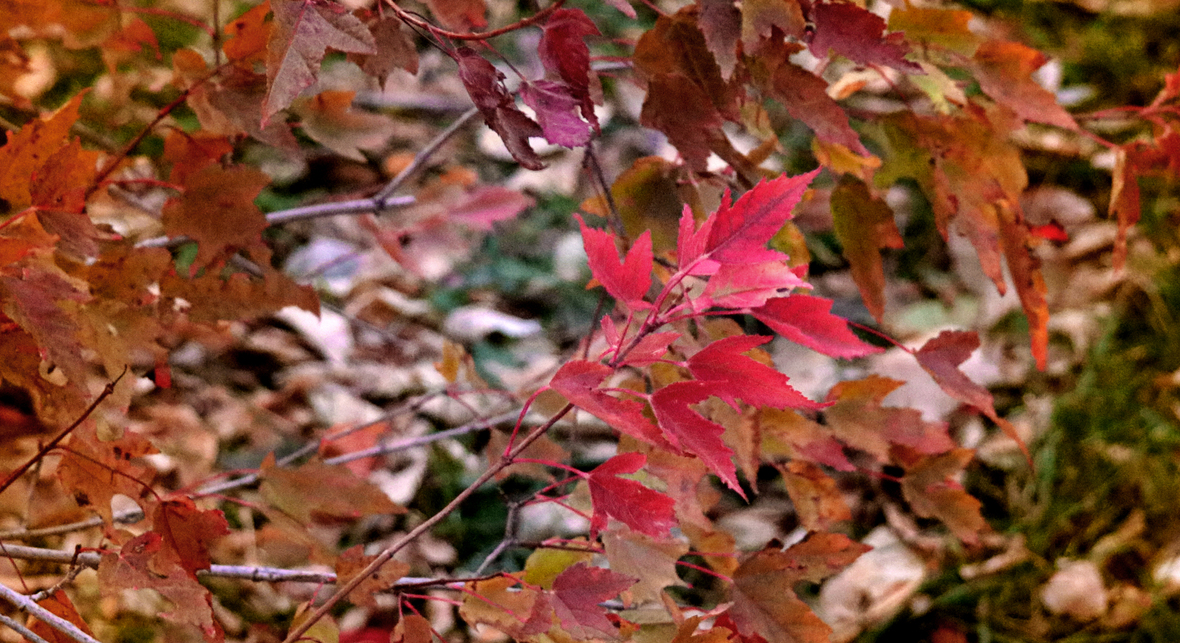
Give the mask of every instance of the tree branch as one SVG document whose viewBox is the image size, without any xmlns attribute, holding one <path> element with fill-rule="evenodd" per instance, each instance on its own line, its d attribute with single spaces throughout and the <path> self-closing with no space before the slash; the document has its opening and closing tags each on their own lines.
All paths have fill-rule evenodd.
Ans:
<svg viewBox="0 0 1180 643">
<path fill-rule="evenodd" d="M 32 643 L 50 643 L 43 638 L 37 635 L 14 619 L 0 613 L 0 622 L 20 634 Z"/>
<path fill-rule="evenodd" d="M 35 617 L 54 629 L 78 643 L 99 643 L 98 641 L 81 630 L 71 622 L 54 614 L 48 610 L 40 606 L 27 596 L 23 595 L 0 583 L 0 597 L 18 609 Z"/>
</svg>

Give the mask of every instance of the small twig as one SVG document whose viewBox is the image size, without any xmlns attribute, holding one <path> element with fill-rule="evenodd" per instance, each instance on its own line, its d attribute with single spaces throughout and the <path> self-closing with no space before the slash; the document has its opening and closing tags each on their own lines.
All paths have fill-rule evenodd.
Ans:
<svg viewBox="0 0 1180 643">
<path fill-rule="evenodd" d="M 505 533 L 503 538 L 489 554 L 475 571 L 477 575 L 482 574 L 486 568 L 508 549 L 516 545 L 517 542 L 516 535 L 518 524 L 518 518 L 520 506 L 519 502 L 512 502 L 508 504 L 508 513 L 506 519 Z"/>
<path fill-rule="evenodd" d="M 420 169 L 424 166 L 431 156 L 448 140 L 479 113 L 478 108 L 472 107 L 465 112 L 449 126 L 441 132 L 416 154 L 410 164 L 400 172 L 380 191 L 372 198 L 386 200 Z"/>
<path fill-rule="evenodd" d="M 36 603 L 29 598 L 0 583 L 0 598 L 2 598 L 18 609 L 33 616 L 69 638 L 79 643 L 100 643 L 67 620 L 54 614 Z"/>
<path fill-rule="evenodd" d="M 0 493 L 7 489 L 15 480 L 19 478 L 57 446 L 66 437 L 94 412 L 98 405 L 113 393 L 115 387 L 127 372 L 126 365 L 120 375 L 106 385 L 103 390 L 94 401 L 82 414 L 78 419 L 45 445 L 30 459 L 10 474 L 0 485 Z"/>
<path fill-rule="evenodd" d="M 32 643 L 50 643 L 43 638 L 37 635 L 14 619 L 0 613 L 0 622 L 20 634 Z"/>
<path fill-rule="evenodd" d="M 547 421 L 524 437 L 513 451 L 490 467 L 469 486 L 458 494 L 442 509 L 424 521 L 382 552 L 353 578 L 350 582 L 339 588 L 301 624 L 290 631 L 284 643 L 296 643 L 317 622 L 362 582 L 373 574 L 399 551 L 431 529 L 454 511 L 481 487 L 501 471 L 511 465 L 514 459 L 574 408 L 573 404 L 568 404 Z"/>
<path fill-rule="evenodd" d="M 622 241 L 625 246 L 629 245 L 621 214 L 613 197 L 610 186 L 607 182 L 605 176 L 593 147 L 593 141 L 589 141 L 586 146 L 584 164 L 590 171 L 598 187 L 601 191 L 605 202 L 608 207 L 608 222 L 615 233 Z M 627 251 L 626 246 L 622 250 Z"/>
<path fill-rule="evenodd" d="M 545 19 L 553 12 L 564 4 L 565 0 L 556 0 L 553 4 L 539 11 L 534 15 L 504 27 L 484 32 L 456 32 L 440 29 L 426 21 L 402 9 L 392 1 L 387 3 L 403 22 L 427 31 L 437 36 L 442 36 L 450 39 L 467 41 L 476 40 L 481 41 L 535 24 Z"/>
</svg>

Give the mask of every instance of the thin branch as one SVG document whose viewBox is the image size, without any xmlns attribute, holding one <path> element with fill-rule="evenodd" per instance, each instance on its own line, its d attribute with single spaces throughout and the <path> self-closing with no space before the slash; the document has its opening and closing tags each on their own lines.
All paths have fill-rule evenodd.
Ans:
<svg viewBox="0 0 1180 643">
<path fill-rule="evenodd" d="M 321 584 L 336 584 L 337 578 L 336 573 L 257 566 L 231 565 L 212 565 L 206 570 L 198 570 L 198 576 L 238 579 L 259 582 L 299 582 Z M 5 544 L 6 557 L 10 559 L 55 563 L 96 569 L 101 561 L 101 554 L 97 552 L 75 552 Z M 443 579 L 424 577 L 403 577 L 391 586 L 390 590 L 428 586 L 437 586 L 449 589 L 457 589 L 466 582 L 485 579 L 482 575 L 472 578 Z"/>
<path fill-rule="evenodd" d="M 37 635 L 14 619 L 0 613 L 0 622 L 20 634 L 32 643 L 50 643 L 43 638 Z"/>
<path fill-rule="evenodd" d="M 100 643 L 67 620 L 54 614 L 48 610 L 40 606 L 29 598 L 0 583 L 0 597 L 18 609 L 35 617 L 62 634 L 79 643 Z"/>
<path fill-rule="evenodd" d="M 508 513 L 506 519 L 505 533 L 503 538 L 475 571 L 476 574 L 482 574 L 486 568 L 508 549 L 516 545 L 517 541 L 516 534 L 518 527 L 520 502 L 512 502 L 508 504 Z"/>
<path fill-rule="evenodd" d="M 568 404 L 547 421 L 523 438 L 514 450 L 488 469 L 441 510 L 424 521 L 382 552 L 347 584 L 337 589 L 309 618 L 289 632 L 288 636 L 284 643 L 295 643 L 317 622 L 341 600 L 354 590 L 362 581 L 371 576 L 396 553 L 427 532 L 453 512 L 468 498 L 498 473 L 512 464 L 514 459 L 574 408 L 573 404 Z"/>
<path fill-rule="evenodd" d="M 392 1 L 388 4 L 402 21 L 427 31 L 437 36 L 442 36 L 453 40 L 474 41 L 481 41 L 535 24 L 542 21 L 564 4 L 565 0 L 556 0 L 553 4 L 539 11 L 534 15 L 504 27 L 484 32 L 456 32 L 440 29 L 409 12 L 405 11 Z"/>
<path fill-rule="evenodd" d="M 478 108 L 472 107 L 465 112 L 449 126 L 441 132 L 416 154 L 410 164 L 400 172 L 380 191 L 372 198 L 377 199 L 387 199 L 424 165 L 435 152 L 479 113 Z"/>
<path fill-rule="evenodd" d="M 0 485 L 0 493 L 8 488 L 15 480 L 19 478 L 48 453 L 57 447 L 59 443 L 88 418 L 101 403 L 112 394 L 116 385 L 123 377 L 127 371 L 126 365 L 123 371 L 112 381 L 107 384 L 102 391 L 92 403 L 81 415 L 78 419 L 46 444 L 32 457 L 25 463 L 12 472 Z"/>
</svg>

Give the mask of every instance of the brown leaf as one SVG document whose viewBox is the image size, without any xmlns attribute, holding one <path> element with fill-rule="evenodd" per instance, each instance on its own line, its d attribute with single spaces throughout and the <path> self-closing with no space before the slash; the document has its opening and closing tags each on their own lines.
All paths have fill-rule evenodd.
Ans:
<svg viewBox="0 0 1180 643">
<path fill-rule="evenodd" d="M 396 560 L 390 560 L 381 565 L 376 572 L 362 580 L 349 596 L 351 601 L 358 605 L 376 609 L 378 604 L 373 594 L 388 590 L 410 570 L 409 564 Z M 350 582 L 362 570 L 377 557 L 363 554 L 363 545 L 356 545 L 342 552 L 337 559 L 335 565 L 338 586 L 342 586 Z"/>
<path fill-rule="evenodd" d="M 362 151 L 374 151 L 384 147 L 394 133 L 395 124 L 388 116 L 352 109 L 354 91 L 324 91 L 305 102 L 298 103 L 295 111 L 302 117 L 303 130 L 309 137 L 340 156 L 360 162 L 365 162 L 366 158 Z"/>
<path fill-rule="evenodd" d="M 274 23 L 265 19 L 270 12 L 270 1 L 266 1 L 248 10 L 224 27 L 224 31 L 227 36 L 222 47 L 228 59 L 242 65 L 251 65 L 265 60 L 267 46 Z"/>
<path fill-rule="evenodd" d="M 712 151 L 715 140 L 724 136 L 720 129 L 723 123 L 721 115 L 709 100 L 708 95 L 698 86 L 681 75 L 662 74 L 649 79 L 647 96 L 642 107 L 640 120 L 643 125 L 663 132 L 693 170 L 703 173 L 707 168 L 707 160 Z"/>
<path fill-rule="evenodd" d="M 392 502 L 385 493 L 369 482 L 358 478 L 345 466 L 311 462 L 295 467 L 276 467 L 272 453 L 264 461 L 260 470 L 262 494 L 271 505 L 304 524 L 354 520 L 367 515 L 400 514 L 407 510 Z"/>
<path fill-rule="evenodd" d="M 383 90 L 388 79 L 395 69 L 402 69 L 412 75 L 417 75 L 419 62 L 418 55 L 411 32 L 404 28 L 402 21 L 393 17 L 388 17 L 369 24 L 377 53 L 370 55 L 361 55 L 353 54 L 349 56 L 358 62 L 365 73 L 378 80 Z"/>
<path fill-rule="evenodd" d="M 845 176 L 832 194 L 831 203 L 834 231 L 842 246 L 844 255 L 850 262 L 852 276 L 870 313 L 880 322 L 884 313 L 885 301 L 884 290 L 885 284 L 884 271 L 879 250 L 885 248 L 899 249 L 903 247 L 903 240 L 897 228 L 892 211 L 886 203 L 872 194 L 863 182 Z"/>
<path fill-rule="evenodd" d="M 806 24 L 799 0 L 748 0 L 742 3 L 742 15 L 741 38 L 745 54 L 761 54 L 762 40 L 772 37 L 772 30 L 776 28 L 785 36 L 803 37 Z"/>
<path fill-rule="evenodd" d="M 552 624 L 553 612 L 546 594 L 524 586 L 517 591 L 510 591 L 517 583 L 516 579 L 506 575 L 486 580 L 469 583 L 459 612 L 461 617 L 470 625 L 480 623 L 489 625 L 517 639 L 523 639 L 549 630 Z"/>
<path fill-rule="evenodd" d="M 855 4 L 844 2 L 819 2 L 814 5 L 811 18 L 815 23 L 815 33 L 810 43 L 811 52 L 821 59 L 833 52 L 861 65 L 870 66 L 886 66 L 910 73 L 923 73 L 920 66 L 903 58 L 909 51 L 909 45 L 900 33 L 885 35 L 886 22 L 881 17 Z"/>
<path fill-rule="evenodd" d="M 373 54 L 377 51 L 372 35 L 364 25 L 341 5 L 325 0 L 274 0 L 271 6 L 274 16 L 274 28 L 268 42 L 267 69 L 267 91 L 262 112 L 262 123 L 264 127 L 273 115 L 289 106 L 300 93 L 315 82 L 322 59 L 328 49 L 361 54 Z"/>
<path fill-rule="evenodd" d="M 187 236 L 198 243 L 198 254 L 192 265 L 192 272 L 215 262 L 224 261 L 230 251 L 262 244 L 261 234 L 269 225 L 254 201 L 263 188 L 270 183 L 269 177 L 260 171 L 246 166 L 226 168 L 211 164 L 189 176 L 182 196 L 172 200 L 165 206 L 162 217 L 165 233 L 171 236 Z"/>
<path fill-rule="evenodd" d="M 731 606 L 728 613 L 743 636 L 759 635 L 769 643 L 827 643 L 831 630 L 794 592 L 793 585 L 802 579 L 817 582 L 835 573 L 852 562 L 870 548 L 838 534 L 818 533 L 784 551 L 772 545 L 743 562 L 734 573 L 734 583 L 730 591 Z"/>
<path fill-rule="evenodd" d="M 656 601 L 665 587 L 685 585 L 677 573 L 676 561 L 688 554 L 688 546 L 679 539 L 662 540 L 634 531 L 624 526 L 617 525 L 602 535 L 602 541 L 611 569 L 621 574 L 637 579 L 632 591 L 638 601 Z"/>
<path fill-rule="evenodd" d="M 163 552 L 175 556 L 175 563 L 195 579 L 197 571 L 209 569 L 212 561 L 208 548 L 215 540 L 229 533 L 228 524 L 221 510 L 198 510 L 190 499 L 184 496 L 159 502 L 152 514 L 153 530 L 161 534 L 163 541 Z"/>
<path fill-rule="evenodd" d="M 660 16 L 653 28 L 640 37 L 633 56 L 635 67 L 650 81 L 660 76 L 679 76 L 679 82 L 691 84 L 695 89 L 682 92 L 699 98 L 703 105 L 681 104 L 682 109 L 691 107 L 694 113 L 715 112 L 726 120 L 737 121 L 741 94 L 740 84 L 722 79 L 721 70 L 710 51 L 704 35 L 698 27 L 698 13 L 695 6 L 688 6 L 670 16 Z M 648 86 L 648 101 L 661 90 Z"/>
<path fill-rule="evenodd" d="M 424 0 L 425 4 L 429 7 L 432 13 L 444 27 L 451 30 L 470 31 L 477 29 L 482 29 L 487 26 L 485 0 Z"/>
<path fill-rule="evenodd" d="M 116 495 L 123 495 L 135 501 L 145 510 L 151 497 L 150 484 L 154 476 L 154 470 L 139 458 L 158 452 L 148 439 L 134 432 L 126 431 L 115 441 L 99 441 L 94 426 L 83 425 L 72 434 L 56 474 L 64 487 L 70 491 L 77 503 L 98 513 L 108 525 L 112 524 L 111 499 Z"/>
<path fill-rule="evenodd" d="M 958 448 L 943 454 L 920 458 L 905 464 L 906 473 L 902 480 L 902 493 L 919 516 L 939 518 L 961 540 L 970 544 L 978 543 L 980 534 L 990 530 L 980 512 L 981 503 L 966 492 L 955 479 L 975 456 L 971 449 Z"/>
<path fill-rule="evenodd" d="M 33 205 L 32 188 L 34 174 L 41 170 L 47 159 L 55 152 L 69 142 L 69 131 L 77 119 L 83 93 L 79 93 L 55 112 L 49 115 L 29 122 L 15 132 L 9 132 L 4 146 L 0 149 L 0 209 L 7 214 L 19 212 Z"/>
<path fill-rule="evenodd" d="M 830 529 L 837 523 L 850 520 L 852 515 L 835 481 L 830 477 L 817 465 L 803 460 L 795 460 L 783 465 L 779 465 L 788 494 L 791 499 L 802 526 L 810 531 L 822 531 Z"/>
<path fill-rule="evenodd" d="M 867 452 L 882 462 L 890 461 L 891 445 L 899 444 L 927 454 L 943 453 L 955 448 L 955 443 L 950 437 L 945 423 L 925 422 L 917 410 L 882 406 L 885 397 L 904 382 L 873 375 L 860 380 L 842 381 L 829 391 L 828 400 L 836 403 L 825 411 L 825 418 L 832 434 L 849 445 Z"/>
</svg>

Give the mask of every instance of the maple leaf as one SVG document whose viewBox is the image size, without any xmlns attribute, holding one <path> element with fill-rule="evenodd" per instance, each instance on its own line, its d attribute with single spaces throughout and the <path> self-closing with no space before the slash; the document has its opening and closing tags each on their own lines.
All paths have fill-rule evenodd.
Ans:
<svg viewBox="0 0 1180 643">
<path fill-rule="evenodd" d="M 793 0 L 749 0 L 742 3 L 741 10 L 741 40 L 745 54 L 761 54 L 767 40 L 772 38 L 775 29 L 781 31 L 783 35 L 799 38 L 804 35 L 806 23 L 800 3 Z"/>
<path fill-rule="evenodd" d="M 1006 420 L 998 416 L 994 406 L 993 396 L 986 388 L 970 380 L 958 367 L 981 345 L 977 333 L 960 331 L 944 331 L 936 337 L 926 342 L 915 354 L 917 361 L 934 379 L 946 393 L 956 399 L 977 409 L 1002 428 L 1005 433 L 1019 444 L 1027 455 L 1027 448 L 1012 425 Z"/>
<path fill-rule="evenodd" d="M 581 360 L 573 360 L 563 365 L 553 377 L 549 385 L 573 404 L 601 419 L 613 428 L 653 446 L 668 448 L 668 443 L 654 424 L 643 414 L 644 404 L 636 400 L 620 399 L 600 389 L 601 383 L 614 372 L 607 365 Z"/>
<path fill-rule="evenodd" d="M 700 15 L 699 26 L 708 47 L 719 67 L 723 80 L 728 80 L 733 74 L 737 64 L 737 45 L 741 34 L 743 14 L 732 0 L 698 0 Z"/>
<path fill-rule="evenodd" d="M 679 83 L 691 84 L 695 90 L 692 94 L 701 96 L 704 106 L 670 104 L 669 109 L 690 109 L 704 113 L 714 113 L 727 120 L 738 120 L 742 91 L 738 83 L 724 80 L 699 27 L 697 6 L 688 6 L 671 15 L 661 15 L 653 28 L 642 35 L 636 44 L 633 58 L 635 66 L 650 82 L 660 76 L 680 77 Z M 661 82 L 658 88 L 675 89 L 670 82 Z M 656 90 L 649 86 L 647 100 L 651 100 Z"/>
<path fill-rule="evenodd" d="M 607 526 L 608 518 L 615 518 L 637 531 L 654 537 L 667 536 L 675 525 L 674 502 L 670 497 L 646 487 L 637 481 L 619 477 L 620 474 L 633 473 L 640 470 L 646 462 L 646 457 L 640 453 L 626 453 L 615 456 L 597 467 L 589 473 L 587 480 L 594 509 L 590 527 L 591 538 Z"/>
<path fill-rule="evenodd" d="M 948 451 L 956 446 L 950 437 L 945 423 L 925 422 L 917 410 L 881 406 L 884 399 L 904 382 L 874 375 L 863 379 L 840 382 L 829 391 L 828 400 L 835 403 L 824 411 L 827 425 L 834 435 L 849 445 L 867 452 L 883 462 L 890 461 L 891 445 L 903 445 L 923 454 L 934 454 Z"/>
<path fill-rule="evenodd" d="M 379 605 L 373 594 L 388 590 L 410 570 L 409 563 L 397 560 L 390 560 L 381 565 L 376 571 L 362 581 L 350 595 L 352 602 L 365 607 L 375 608 Z M 342 552 L 337 558 L 335 565 L 338 585 L 345 585 L 377 557 L 364 555 L 362 545 L 356 545 Z"/>
<path fill-rule="evenodd" d="M 795 43 L 775 42 L 766 46 L 767 52 L 747 61 L 754 83 L 763 94 L 779 101 L 792 117 L 804 123 L 822 140 L 840 145 L 863 156 L 869 156 L 870 152 L 862 144 L 858 135 L 849 124 L 847 113 L 827 93 L 828 83 L 823 79 L 789 61 L 790 56 L 803 50 L 803 45 Z"/>
<path fill-rule="evenodd" d="M 367 515 L 396 514 L 405 513 L 406 509 L 393 503 L 386 494 L 370 482 L 358 478 L 345 466 L 311 462 L 295 467 L 276 467 L 273 452 L 264 459 L 260 471 L 262 495 L 271 505 L 305 525 L 315 522 L 331 522 L 343 520 L 354 520 Z"/>
<path fill-rule="evenodd" d="M 274 21 L 267 21 L 266 17 L 271 10 L 269 0 L 265 0 L 262 3 L 246 11 L 223 28 L 227 37 L 221 46 L 228 60 L 244 65 L 253 65 L 253 63 L 266 61 L 267 45 L 274 25 Z"/>
<path fill-rule="evenodd" d="M 215 164 L 210 164 L 187 177 L 184 194 L 178 199 L 171 200 L 164 208 L 162 222 L 166 233 L 173 236 L 187 236 L 198 243 L 198 253 L 190 269 L 191 274 L 215 261 L 224 257 L 228 251 L 262 244 L 261 233 L 270 225 L 253 201 L 270 182 L 269 177 L 261 171 L 247 167 L 232 167 L 227 169 Z"/>
<path fill-rule="evenodd" d="M 611 598 L 635 584 L 637 580 L 606 569 L 588 566 L 584 563 L 577 563 L 563 572 L 554 580 L 553 589 L 552 607 L 564 630 L 576 639 L 583 640 L 595 638 L 602 635 L 616 636 L 619 630 L 612 624 L 598 604 Z"/>
<path fill-rule="evenodd" d="M 571 96 L 579 105 L 582 115 L 597 131 L 599 127 L 594 111 L 590 88 L 591 82 L 590 57 L 589 50 L 584 41 L 585 37 L 601 35 L 598 28 L 581 10 L 562 8 L 553 12 L 545 24 L 538 48 L 538 55 L 545 69 L 557 75 L 568 88 Z"/>
<path fill-rule="evenodd" d="M 677 332 L 659 332 L 645 334 L 636 345 L 627 352 L 624 358 L 618 365 L 628 365 L 640 367 L 649 366 L 660 361 L 667 352 L 671 344 L 681 336 Z M 609 315 L 604 315 L 601 321 L 604 337 L 610 346 L 612 354 L 624 347 L 628 338 L 620 336 L 614 322 Z"/>
<path fill-rule="evenodd" d="M 868 187 L 862 182 L 845 176 L 830 197 L 834 231 L 843 248 L 844 255 L 850 262 L 852 276 L 857 285 L 866 307 L 879 323 L 882 319 L 885 303 L 884 290 L 885 282 L 881 256 L 879 250 L 883 248 L 903 248 L 903 242 L 893 217 L 893 212 L 885 202 L 870 193 Z"/>
<path fill-rule="evenodd" d="M 5 213 L 17 213 L 33 205 L 32 188 L 33 177 L 43 166 L 49 156 L 69 142 L 69 131 L 76 121 L 84 92 L 76 95 L 60 108 L 51 114 L 31 121 L 15 132 L 8 132 L 6 143 L 0 149 L 0 202 Z"/>
<path fill-rule="evenodd" d="M 580 102 L 569 85 L 559 82 L 542 80 L 530 83 L 522 83 L 521 94 L 524 103 L 533 109 L 546 139 L 552 143 L 571 148 L 586 145 L 591 139 L 592 135 L 589 124 L 579 116 Z"/>
<path fill-rule="evenodd" d="M 351 109 L 355 92 L 347 91 L 324 91 L 309 100 L 297 104 L 295 110 L 302 120 L 303 131 L 314 140 L 342 157 L 365 163 L 366 157 L 361 150 L 374 151 L 386 145 L 393 134 L 395 126 L 392 120 L 387 116 Z"/>
<path fill-rule="evenodd" d="M 703 249 L 708 258 L 719 263 L 749 264 L 783 260 L 782 254 L 764 247 L 792 216 L 792 210 L 820 169 L 792 177 L 784 175 L 771 181 L 763 181 L 744 194 L 730 207 L 728 190 L 716 212 L 697 234 L 708 236 Z"/>
<path fill-rule="evenodd" d="M 890 12 L 888 28 L 893 31 L 902 31 L 911 43 L 921 45 L 920 50 L 928 48 L 943 49 L 968 57 L 973 55 L 983 39 L 972 31 L 970 24 L 976 17 L 969 11 L 922 7 L 907 3 Z"/>
<path fill-rule="evenodd" d="M 468 624 L 487 624 L 519 640 L 548 631 L 552 625 L 553 612 L 548 593 L 525 587 L 513 591 L 518 581 L 511 576 L 503 575 L 494 578 L 468 583 L 464 598 L 459 613 Z"/>
<path fill-rule="evenodd" d="M 486 8 L 484 0 L 423 0 L 431 11 L 446 28 L 454 30 L 467 30 L 482 29 L 487 26 L 486 13 Z"/>
<path fill-rule="evenodd" d="M 1018 43 L 1003 41 L 987 41 L 980 45 L 974 54 L 975 74 L 983 92 L 993 99 L 1011 109 L 1023 120 L 1043 123 L 1072 130 L 1078 130 L 1078 124 L 1058 103 L 1053 93 L 1037 84 L 1031 75 L 1049 61 L 1043 53 Z"/>
<path fill-rule="evenodd" d="M 186 184 L 191 175 L 207 166 L 217 164 L 233 152 L 234 147 L 227 137 L 200 131 L 195 133 L 191 133 L 175 128 L 170 130 L 164 142 L 163 159 L 171 164 L 168 182 L 178 185 Z"/>
<path fill-rule="evenodd" d="M 355 60 L 366 74 L 376 79 L 383 89 L 395 69 L 401 69 L 412 75 L 417 75 L 418 71 L 419 59 L 412 33 L 405 28 L 401 20 L 391 16 L 371 22 L 369 27 L 373 36 L 376 51 L 373 55 L 349 54 L 350 59 Z"/>
<path fill-rule="evenodd" d="M 770 299 L 787 293 L 795 288 L 810 287 L 788 264 L 785 256 L 780 260 L 754 264 L 723 264 L 710 277 L 703 292 L 691 300 L 694 310 L 704 310 L 712 307 L 727 308 L 750 308 L 762 306 Z"/>
<path fill-rule="evenodd" d="M 273 313 L 287 306 L 296 306 L 317 314 L 319 310 L 319 298 L 314 288 L 299 284 L 269 266 L 269 257 L 262 252 L 267 261 L 258 262 L 263 268 L 263 275 L 260 280 L 238 272 L 225 278 L 213 270 L 191 280 L 174 273 L 167 273 L 159 280 L 160 298 L 167 304 L 182 309 L 190 321 L 202 322 L 248 318 Z"/>
<path fill-rule="evenodd" d="M 589 563 L 595 555 L 589 550 L 540 548 L 533 551 L 526 561 L 522 579 L 525 583 L 545 589 L 551 589 L 553 582 L 557 576 L 574 564 L 580 562 Z M 582 539 L 577 542 L 585 541 Z"/>
<path fill-rule="evenodd" d="M 841 534 L 813 533 L 806 540 L 783 550 L 774 543 L 743 562 L 734 573 L 730 596 L 733 603 L 727 613 L 742 636 L 760 636 L 768 643 L 827 643 L 831 630 L 794 592 L 793 585 L 802 580 L 818 582 L 845 567 L 870 548 L 854 541 Z"/>
<path fill-rule="evenodd" d="M 229 533 L 228 524 L 221 510 L 202 511 L 197 509 L 191 499 L 183 497 L 158 502 L 152 513 L 153 530 L 162 536 L 162 553 L 174 559 L 174 563 L 196 580 L 196 571 L 208 569 L 212 562 L 208 549 L 214 540 Z"/>
<path fill-rule="evenodd" d="M 745 494 L 736 478 L 736 469 L 732 459 L 733 451 L 725 445 L 721 438 L 726 428 L 706 419 L 690 407 L 715 394 L 715 382 L 685 381 L 672 383 L 651 393 L 651 405 L 664 435 L 676 446 L 699 457 L 725 484 L 744 498 Z"/>
<path fill-rule="evenodd" d="M 844 2 L 818 2 L 813 6 L 811 18 L 815 25 L 815 33 L 809 45 L 812 53 L 821 59 L 833 52 L 861 65 L 872 66 L 886 66 L 910 73 L 923 74 L 921 66 L 904 59 L 909 50 L 902 34 L 894 33 L 885 36 L 886 22 L 879 16 L 855 4 Z"/>
<path fill-rule="evenodd" d="M 689 552 L 688 544 L 679 539 L 661 540 L 625 527 L 611 528 L 602 534 L 602 543 L 611 569 L 625 576 L 629 576 L 638 579 L 630 591 L 639 602 L 658 600 L 665 586 L 686 586 L 677 573 L 677 561 Z"/>
<path fill-rule="evenodd" d="M 391 635 L 391 643 L 433 643 L 432 628 L 430 622 L 425 618 L 416 614 L 406 614 L 401 616 Z"/>
<path fill-rule="evenodd" d="M 651 274 L 653 263 L 651 236 L 649 232 L 644 232 L 634 243 L 624 259 L 620 261 L 617 246 L 617 238 L 612 234 L 603 230 L 588 227 L 580 215 L 574 214 L 580 226 L 584 244 L 592 274 L 614 299 L 634 309 L 651 307 L 643 299 L 651 285 Z"/>
<path fill-rule="evenodd" d="M 456 55 L 460 79 L 488 126 L 499 135 L 516 161 L 523 167 L 533 170 L 543 169 L 544 165 L 528 143 L 530 137 L 540 137 L 545 134 L 541 127 L 516 107 L 515 102 L 503 83 L 504 75 L 490 63 L 468 47 L 458 48 Z"/>
<path fill-rule="evenodd" d="M 845 455 L 843 445 L 832 436 L 832 432 L 823 426 L 793 410 L 761 409 L 757 416 L 758 425 L 757 429 L 762 441 L 760 449 L 765 456 L 784 456 L 793 460 L 802 458 L 846 472 L 857 470 Z"/>
<path fill-rule="evenodd" d="M 723 124 L 722 116 L 710 102 L 705 91 L 681 74 L 660 74 L 648 80 L 648 92 L 641 109 L 640 122 L 645 126 L 663 132 L 693 170 L 704 172 L 707 167 L 707 160 L 719 138 L 723 138 L 724 134 L 720 129 Z"/>
<path fill-rule="evenodd" d="M 94 637 L 94 633 L 78 612 L 68 595 L 62 589 L 55 589 L 48 596 L 37 601 L 37 605 L 45 609 L 54 615 L 62 618 L 74 625 L 89 636 Z M 30 617 L 29 629 L 49 643 L 70 643 L 75 640 L 71 637 L 42 621 Z"/>
<path fill-rule="evenodd" d="M 73 278 L 48 261 L 33 261 L 29 258 L 0 272 L 0 293 L 3 312 L 36 340 L 41 355 L 47 357 L 73 387 L 84 387 L 89 369 L 83 355 L 80 337 L 82 327 L 78 316 L 79 306 L 92 299 L 84 284 Z"/>
<path fill-rule="evenodd" d="M 688 368 L 697 380 L 709 380 L 712 384 L 711 393 L 737 409 L 736 397 L 755 407 L 818 409 L 826 406 L 807 398 L 788 384 L 788 377 L 774 369 L 742 354 L 774 339 L 768 336 L 741 335 L 722 339 L 713 342 L 688 359 Z"/>
<path fill-rule="evenodd" d="M 790 340 L 829 356 L 848 359 L 880 352 L 884 350 L 862 342 L 848 327 L 846 320 L 830 313 L 832 301 L 821 297 L 799 294 L 793 294 L 787 297 L 772 299 L 762 306 L 748 311 L 753 316 L 764 323 L 777 333 Z"/>
<path fill-rule="evenodd" d="M 966 492 L 955 479 L 973 459 L 974 453 L 971 449 L 958 448 L 942 454 L 921 458 L 905 465 L 906 473 L 901 482 L 903 494 L 914 510 L 919 516 L 939 518 L 961 540 L 970 544 L 977 544 L 980 534 L 990 529 L 980 513 L 981 503 Z"/>
<path fill-rule="evenodd" d="M 816 464 L 802 460 L 794 460 L 778 467 L 783 476 L 784 483 L 801 525 L 809 531 L 822 531 L 831 529 L 836 523 L 851 520 L 852 515 L 835 480 L 829 476 Z"/>
<path fill-rule="evenodd" d="M 275 0 L 270 4 L 274 15 L 274 26 L 267 45 L 267 91 L 263 103 L 261 123 L 264 128 L 273 115 L 289 106 L 302 91 L 315 83 L 321 62 L 328 49 L 360 54 L 375 54 L 376 50 L 374 39 L 369 30 L 343 6 L 327 0 Z"/>
<path fill-rule="evenodd" d="M 209 592 L 177 562 L 175 558 L 166 554 L 162 536 L 153 530 L 125 542 L 118 553 L 107 553 L 102 555 L 98 569 L 99 584 L 104 594 L 118 596 L 120 591 L 126 589 L 153 589 L 172 603 L 175 611 L 160 615 L 178 623 L 198 627 L 209 641 L 223 641 L 223 634 L 212 612 L 212 598 Z"/>
<path fill-rule="evenodd" d="M 112 524 L 111 499 L 117 495 L 123 495 L 137 502 L 142 509 L 147 507 L 151 492 L 149 485 L 153 476 L 153 469 L 138 459 L 158 452 L 149 440 L 141 435 L 127 430 L 118 440 L 103 441 L 98 438 L 94 427 L 84 425 L 71 434 L 67 450 L 63 455 L 56 474 L 63 486 L 71 492 L 79 506 L 90 508 L 101 516 L 108 525 Z"/>
</svg>

